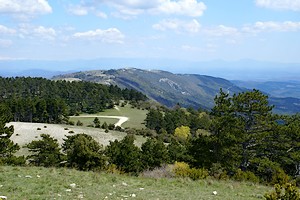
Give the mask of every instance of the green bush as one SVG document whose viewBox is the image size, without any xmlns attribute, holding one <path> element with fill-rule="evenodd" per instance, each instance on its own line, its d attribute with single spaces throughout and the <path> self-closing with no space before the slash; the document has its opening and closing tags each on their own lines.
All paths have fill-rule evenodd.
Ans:
<svg viewBox="0 0 300 200">
<path fill-rule="evenodd" d="M 68 124 L 71 125 L 75 125 L 75 122 L 73 121 L 68 121 Z"/>
<path fill-rule="evenodd" d="M 66 135 L 67 139 L 64 139 L 64 144 L 63 142 L 62 148 L 64 153 L 67 154 L 67 165 L 70 167 L 74 167 L 80 170 L 96 170 L 105 168 L 106 164 L 106 161 L 103 150 L 103 146 L 101 145 L 90 136 L 85 134 L 75 134 L 77 135 L 67 136 Z"/>
<path fill-rule="evenodd" d="M 37 166 L 41 166 L 48 167 L 58 166 L 59 164 L 64 158 L 63 154 L 60 151 L 60 146 L 57 140 L 47 134 L 42 134 L 40 135 L 42 139 L 37 141 L 33 141 L 28 144 L 27 147 L 32 154 L 27 157 L 27 159 L 29 159 L 31 164 L 33 164 Z"/>
<path fill-rule="evenodd" d="M 79 119 L 76 124 L 78 126 L 83 126 L 83 124 Z"/>
<path fill-rule="evenodd" d="M 219 180 L 228 180 L 229 178 L 228 174 L 227 176 L 227 171 L 224 169 L 220 163 L 213 163 L 211 169 L 210 167 L 209 175 Z"/>
<path fill-rule="evenodd" d="M 259 182 L 259 179 L 253 172 L 249 171 L 245 171 L 245 172 L 240 169 L 239 168 L 235 174 L 234 173 L 233 179 L 237 180 L 238 181 L 250 181 L 255 183 Z"/>
<path fill-rule="evenodd" d="M 265 194 L 264 196 L 266 199 L 267 200 L 300 200 L 300 194 L 298 189 L 295 185 L 295 184 L 290 183 L 286 183 L 282 185 L 278 184 L 277 184 L 273 187 L 275 187 L 275 191 L 270 192 Z"/>
<path fill-rule="evenodd" d="M 208 170 L 204 169 L 205 168 L 200 169 L 194 168 L 190 168 L 189 173 L 189 178 L 191 178 L 193 180 L 205 179 L 206 178 L 210 175 L 209 174 Z"/>
<path fill-rule="evenodd" d="M 193 180 L 205 179 L 206 178 L 210 175 L 209 174 L 208 170 L 204 169 L 190 168 L 188 164 L 184 162 L 175 162 L 174 166 L 173 171 L 174 172 L 176 177 L 180 177 L 184 178 L 187 177 L 192 179 Z"/>
</svg>

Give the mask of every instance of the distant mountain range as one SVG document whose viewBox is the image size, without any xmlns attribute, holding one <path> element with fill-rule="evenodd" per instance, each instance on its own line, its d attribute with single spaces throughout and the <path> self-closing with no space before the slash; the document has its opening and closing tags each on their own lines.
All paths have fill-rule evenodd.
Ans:
<svg viewBox="0 0 300 200">
<path fill-rule="evenodd" d="M 203 75 L 189 74 L 176 74 L 165 71 L 157 70 L 145 70 L 134 68 L 123 68 L 125 69 L 111 70 L 99 70 L 85 71 L 55 76 L 52 78 L 55 80 L 67 80 L 90 81 L 105 84 L 112 84 L 120 86 L 118 87 L 123 87 L 135 89 L 145 94 L 150 98 L 155 100 L 160 103 L 169 107 L 172 107 L 179 103 L 181 106 L 188 107 L 211 109 L 214 105 L 214 98 L 219 92 L 220 88 L 231 94 L 242 92 L 248 90 L 245 84 L 239 81 L 239 86 L 236 85 L 237 81 L 231 82 L 226 79 Z M 270 103 L 275 105 L 274 111 L 280 113 L 293 113 L 300 112 L 300 99 L 297 98 L 277 97 L 271 95 L 269 99 Z"/>
</svg>

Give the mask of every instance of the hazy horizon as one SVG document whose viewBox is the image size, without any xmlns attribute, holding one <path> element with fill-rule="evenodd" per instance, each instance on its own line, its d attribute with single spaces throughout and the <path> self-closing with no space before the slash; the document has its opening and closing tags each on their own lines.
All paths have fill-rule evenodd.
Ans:
<svg viewBox="0 0 300 200">
<path fill-rule="evenodd" d="M 274 79 L 300 76 L 298 69 L 300 65 L 300 0 L 246 0 L 242 1 L 230 0 L 225 1 L 213 0 L 155 0 L 151 1 L 137 0 L 117 0 L 113 1 L 77 0 L 72 1 L 58 0 L 0 0 L 0 71 L 26 70 L 35 68 L 49 70 L 59 70 L 64 71 L 131 67 L 166 70 L 176 73 L 192 73 L 203 74 L 231 79 Z"/>
</svg>

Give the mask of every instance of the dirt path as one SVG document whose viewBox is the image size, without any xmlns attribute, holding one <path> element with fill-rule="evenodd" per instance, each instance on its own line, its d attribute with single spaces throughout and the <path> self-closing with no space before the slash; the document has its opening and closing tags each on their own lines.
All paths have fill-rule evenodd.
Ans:
<svg viewBox="0 0 300 200">
<path fill-rule="evenodd" d="M 108 118 L 119 119 L 119 120 L 116 124 L 115 122 L 115 126 L 119 126 L 121 127 L 123 123 L 124 123 L 130 119 L 128 117 L 120 116 L 111 116 L 95 115 L 88 115 L 86 116 L 72 116 L 72 118 L 78 118 L 76 117 L 81 118 L 85 117 L 94 118 L 96 117 L 101 118 Z"/>
</svg>

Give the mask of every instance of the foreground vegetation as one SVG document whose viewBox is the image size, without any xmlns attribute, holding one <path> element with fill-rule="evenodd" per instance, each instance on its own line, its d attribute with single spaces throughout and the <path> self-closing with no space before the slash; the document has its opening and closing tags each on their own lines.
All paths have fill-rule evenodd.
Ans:
<svg viewBox="0 0 300 200">
<path fill-rule="evenodd" d="M 211 179 L 192 181 L 190 179 L 178 178 L 166 179 L 168 178 L 158 178 L 136 177 L 121 175 L 93 172 L 87 172 L 77 171 L 73 169 L 57 168 L 23 167 L 13 167 L 1 166 L 0 169 L 0 196 L 4 195 L 11 199 L 29 199 L 33 200 L 50 199 L 62 199 L 66 200 L 81 199 L 132 199 L 157 200 L 188 199 L 192 200 L 196 199 L 203 200 L 215 199 L 224 200 L 247 200 L 262 199 L 264 194 L 271 188 L 248 182 L 222 181 L 218 181 Z M 213 191 L 217 191 L 215 196 Z"/>
<path fill-rule="evenodd" d="M 83 133 L 76 134 L 73 130 L 67 130 L 69 134 L 61 137 L 62 141 L 52 135 L 45 134 L 40 130 L 46 130 L 47 126 L 36 128 L 41 132 L 40 136 L 35 136 L 34 141 L 29 141 L 26 145 L 30 153 L 26 156 L 16 157 L 16 153 L 21 147 L 13 142 L 11 137 L 14 133 L 14 126 L 4 126 L 21 113 L 22 117 L 28 118 L 34 117 L 23 107 L 11 107 L 9 95 L 14 99 L 14 95 L 20 95 L 20 93 L 13 94 L 5 93 L 4 102 L 0 103 L 0 164 L 6 165 L 50 167 L 75 169 L 83 171 L 111 172 L 117 174 L 126 174 L 136 176 L 158 173 L 165 166 L 172 166 L 171 175 L 163 170 L 159 177 L 167 177 L 169 181 L 173 181 L 175 177 L 185 180 L 203 181 L 212 178 L 221 182 L 225 180 L 249 181 L 253 183 L 262 183 L 268 185 L 276 185 L 276 193 L 264 196 L 269 200 L 279 199 L 294 200 L 300 199 L 296 185 L 300 185 L 300 156 L 299 152 L 300 144 L 300 115 L 286 116 L 276 115 L 272 113 L 273 106 L 269 105 L 267 96 L 257 90 L 249 91 L 231 96 L 220 90 L 220 94 L 215 99 L 215 107 L 209 112 L 190 108 L 184 109 L 178 105 L 172 109 L 151 106 L 145 120 L 145 128 L 123 128 L 113 124 L 101 123 L 99 118 L 95 117 L 89 126 L 93 129 L 108 132 L 114 130 L 124 133 L 124 138 L 110 141 L 105 147 L 93 136 Z M 148 139 L 138 147 L 134 141 L 136 135 L 143 135 Z M 141 124 L 141 116 L 145 116 L 145 109 L 140 107 L 144 114 L 131 117 Z M 48 114 L 60 110 L 54 105 L 50 105 Z M 84 125 L 79 119 L 76 123 L 77 128 Z M 96 89 L 91 93 L 99 95 L 101 90 Z M 69 125 L 76 126 L 74 121 L 65 121 Z M 89 101 L 91 97 L 86 96 L 82 101 Z M 125 110 L 128 106 L 125 102 L 121 106 Z M 142 105 L 132 101 L 137 107 Z M 38 112 L 34 114 L 40 115 L 42 113 Z M 127 182 L 122 186 L 128 186 Z M 38 102 L 35 106 L 41 105 Z M 110 110 L 111 113 L 117 110 Z"/>
</svg>

